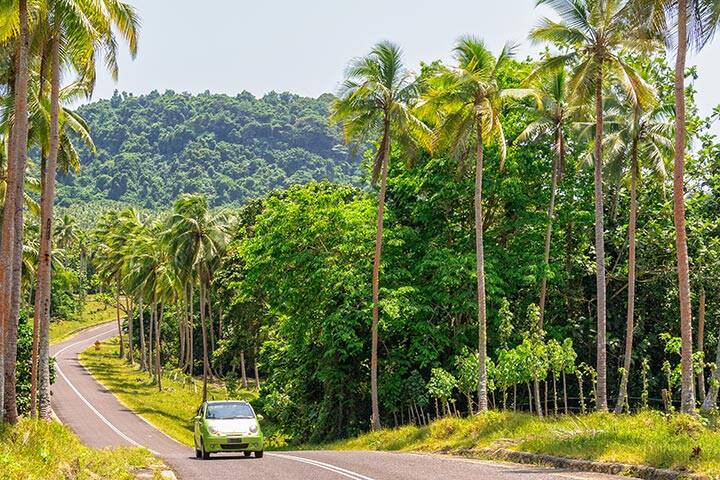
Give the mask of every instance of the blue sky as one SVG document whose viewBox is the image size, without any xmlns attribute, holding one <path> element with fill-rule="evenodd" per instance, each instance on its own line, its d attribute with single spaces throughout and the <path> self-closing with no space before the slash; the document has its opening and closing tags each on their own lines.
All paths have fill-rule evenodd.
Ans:
<svg viewBox="0 0 720 480">
<path fill-rule="evenodd" d="M 170 89 L 195 93 L 207 90 L 232 94 L 247 90 L 258 96 L 270 91 L 287 91 L 310 96 L 336 91 L 348 59 L 365 54 L 376 41 L 387 39 L 399 43 L 405 51 L 407 64 L 416 70 L 421 60 L 447 59 L 457 36 L 469 33 L 481 36 L 495 52 L 507 41 L 520 42 L 522 56 L 539 50 L 526 39 L 528 30 L 543 16 L 552 14 L 546 7 L 535 8 L 535 0 L 267 0 L 260 1 L 221 0 L 127 0 L 138 8 L 143 23 L 139 54 L 134 62 L 123 55 L 119 80 L 116 84 L 107 74 L 100 74 L 94 98 L 108 98 L 116 89 L 137 94 Z M 706 114 L 720 102 L 720 37 L 700 54 L 689 57 L 689 63 L 700 67 L 700 78 L 697 84 L 701 113 Z"/>
</svg>

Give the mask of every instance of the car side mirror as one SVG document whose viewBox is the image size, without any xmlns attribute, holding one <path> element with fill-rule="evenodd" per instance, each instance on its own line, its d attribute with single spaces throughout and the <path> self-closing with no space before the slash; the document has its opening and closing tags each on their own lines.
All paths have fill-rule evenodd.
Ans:
<svg viewBox="0 0 720 480">
<path fill-rule="evenodd" d="M 260 421 L 264 420 L 264 419 L 263 415 L 259 414 L 257 414 L 256 417 L 258 421 Z"/>
</svg>

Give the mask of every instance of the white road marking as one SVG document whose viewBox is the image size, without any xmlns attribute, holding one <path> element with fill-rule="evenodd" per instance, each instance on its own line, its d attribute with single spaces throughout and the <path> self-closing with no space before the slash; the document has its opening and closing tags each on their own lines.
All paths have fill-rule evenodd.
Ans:
<svg viewBox="0 0 720 480">
<path fill-rule="evenodd" d="M 137 442 L 124 433 L 113 424 L 96 409 L 79 391 L 70 380 L 69 380 L 60 367 L 59 361 L 56 365 L 57 372 L 65 381 L 76 394 L 98 417 L 104 423 L 122 438 L 134 446 L 146 449 L 156 456 L 160 455 L 159 453 Z M 108 330 L 91 337 L 69 345 L 60 350 L 55 354 L 56 358 L 67 349 L 108 334 L 114 330 Z"/>
<path fill-rule="evenodd" d="M 345 469 L 334 465 L 311 459 L 289 455 L 271 453 L 273 454 L 267 454 L 276 457 L 295 461 L 312 465 L 321 468 L 332 471 L 348 478 L 355 480 L 374 480 L 373 478 L 365 476 L 356 472 Z"/>
</svg>

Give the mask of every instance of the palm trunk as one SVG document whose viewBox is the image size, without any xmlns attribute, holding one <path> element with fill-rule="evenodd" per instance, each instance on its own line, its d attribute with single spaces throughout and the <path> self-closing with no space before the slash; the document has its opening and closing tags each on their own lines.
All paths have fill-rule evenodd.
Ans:
<svg viewBox="0 0 720 480">
<path fill-rule="evenodd" d="M 686 126 L 685 119 L 685 89 L 684 82 L 687 41 L 687 9 L 686 0 L 678 0 L 677 4 L 678 12 L 678 38 L 677 55 L 675 69 L 675 141 L 673 195 L 674 211 L 674 221 L 676 233 L 676 246 L 681 328 L 681 411 L 685 413 L 693 413 L 695 408 L 694 381 L 692 354 L 692 324 L 690 298 L 689 266 L 685 222 L 684 183 L 684 165 Z"/>
<path fill-rule="evenodd" d="M 120 356 L 121 360 L 124 356 L 124 347 L 123 334 L 121 322 L 120 311 L 120 277 L 118 272 L 115 276 L 116 284 L 116 299 L 115 297 L 116 305 L 116 319 L 118 328 L 118 332 L 120 340 L 119 358 Z"/>
<path fill-rule="evenodd" d="M 43 173 L 44 177 L 42 199 L 42 222 L 39 257 L 38 290 L 36 297 L 36 307 L 39 306 L 39 333 L 38 356 L 39 385 L 38 400 L 38 414 L 40 418 L 47 419 L 51 418 L 50 366 L 49 355 L 49 331 L 51 300 L 52 235 L 53 231 L 53 206 L 55 195 L 56 174 L 59 149 L 59 103 L 60 81 L 60 35 L 57 30 L 52 40 L 51 65 L 51 108 L 50 141 L 46 169 Z"/>
<path fill-rule="evenodd" d="M 623 369 L 617 402 L 614 412 L 618 414 L 622 413 L 626 405 L 627 391 L 632 358 L 634 327 L 635 278 L 636 276 L 636 234 L 637 212 L 637 185 L 639 169 L 637 157 L 637 139 L 634 139 L 632 147 L 631 170 L 630 213 L 628 231 L 629 250 L 628 257 L 628 294 L 625 351 Z"/>
<path fill-rule="evenodd" d="M 179 341 L 178 364 L 178 369 L 184 369 L 185 353 L 185 326 L 187 315 L 186 303 L 185 303 L 184 299 L 180 299 L 176 304 L 176 311 L 181 311 L 178 309 L 182 309 L 181 313 L 178 317 L 179 331 Z M 183 291 L 183 298 L 185 295 Z"/>
<path fill-rule="evenodd" d="M 596 126 L 594 152 L 595 238 L 597 276 L 596 274 L 597 303 L 597 387 L 595 391 L 596 407 L 598 411 L 607 411 L 607 390 L 606 353 L 606 283 L 604 237 L 603 201 L 602 158 L 603 123 L 603 107 L 602 86 L 603 80 L 602 65 L 600 65 L 596 84 L 595 99 Z"/>
<path fill-rule="evenodd" d="M 157 314 L 156 307 L 155 296 L 155 292 L 153 292 L 153 297 L 151 301 L 150 316 L 148 327 L 147 357 L 147 370 L 154 378 L 153 358 L 153 348 L 154 326 L 155 319 Z"/>
<path fill-rule="evenodd" d="M 34 302 L 33 327 L 33 335 L 31 367 L 31 388 L 30 411 L 31 416 L 35 417 L 37 413 L 38 360 L 39 355 L 40 315 L 39 294 L 36 287 Z M 40 215 L 41 221 L 47 216 L 43 206 L 46 193 L 46 189 L 47 153 L 44 147 L 41 147 L 40 176 L 41 193 L 40 208 Z M 44 47 L 41 61 L 39 79 L 39 98 L 44 99 L 46 94 L 45 90 L 46 82 L 46 71 L 48 56 L 48 50 Z M 12 129 L 10 129 L 9 136 L 12 137 Z M 39 271 L 37 281 L 40 282 Z M 12 139 L 8 140 L 12 145 Z"/>
<path fill-rule="evenodd" d="M 140 367 L 143 371 L 147 369 L 146 344 L 145 340 L 144 323 L 144 307 L 142 295 L 138 298 L 139 308 L 139 316 L 140 338 Z M 129 317 L 132 319 L 132 315 Z"/>
<path fill-rule="evenodd" d="M 10 396 L 13 404 L 15 396 L 15 384 L 6 384 L 5 374 L 8 365 L 15 368 L 15 358 L 12 353 L 17 346 L 8 345 L 8 340 L 12 341 L 13 334 L 7 335 L 8 331 L 12 329 L 15 322 L 11 320 L 13 286 L 22 279 L 13 277 L 15 236 L 19 236 L 22 246 L 22 225 L 20 230 L 15 229 L 18 212 L 22 216 L 25 171 L 27 154 L 28 122 L 27 110 L 29 73 L 28 64 L 28 47 L 29 41 L 27 0 L 18 0 L 19 24 L 19 33 L 17 63 L 14 91 L 14 106 L 15 120 L 11 150 L 8 160 L 5 206 L 3 211 L 2 234 L 0 241 L 0 406 L 7 405 L 6 396 Z M 9 412 L 6 419 L 4 411 L 0 411 L 0 426 L 4 421 L 15 422 L 13 412 Z"/>
<path fill-rule="evenodd" d="M 158 391 L 162 391 L 161 368 L 161 349 L 160 351 L 161 343 L 160 326 L 163 313 L 164 306 L 161 302 L 159 314 L 156 314 L 155 325 L 155 365 L 156 379 L 158 387 Z"/>
<path fill-rule="evenodd" d="M 208 323 L 210 335 L 210 341 L 211 351 L 215 351 L 215 338 L 213 318 L 212 307 L 212 299 L 210 293 L 207 307 L 208 309 Z"/>
<path fill-rule="evenodd" d="M 697 351 L 703 353 L 703 363 L 699 371 L 697 380 L 698 384 L 697 390 L 698 394 L 698 399 L 701 403 L 704 402 L 705 392 L 705 379 L 704 372 L 705 368 L 704 351 L 704 340 L 705 318 L 705 306 L 706 298 L 705 289 L 701 287 L 699 298 L 698 328 L 697 343 Z"/>
<path fill-rule="evenodd" d="M 718 339 L 716 353 L 715 367 L 712 373 L 712 376 L 710 380 L 710 386 L 704 400 L 701 408 L 703 412 L 708 412 L 715 408 L 717 404 L 718 392 L 720 388 L 720 334 L 718 334 Z"/>
<path fill-rule="evenodd" d="M 378 370 L 378 334 L 379 312 L 379 276 L 382 247 L 384 212 L 390 150 L 390 126 L 389 119 L 386 112 L 384 124 L 381 158 L 381 181 L 378 199 L 377 225 L 375 247 L 375 252 L 373 264 L 372 291 L 373 298 L 372 313 L 371 340 L 371 406 L 372 412 L 371 425 L 373 430 L 379 430 L 381 427 L 379 409 L 377 380 Z"/>
<path fill-rule="evenodd" d="M 475 186 L 474 203 L 475 225 L 476 269 L 478 312 L 478 334 L 479 368 L 478 391 L 478 411 L 482 413 L 488 410 L 487 386 L 486 345 L 487 341 L 486 322 L 486 308 L 484 262 L 483 224 L 482 195 L 484 151 L 482 125 L 482 119 L 479 117 L 477 129 L 477 153 L 475 173 Z"/>
<path fill-rule="evenodd" d="M 549 267 L 550 253 L 556 194 L 557 189 L 559 165 L 560 161 L 559 154 L 553 159 L 551 182 L 551 192 L 550 203 L 548 209 L 548 223 L 545 236 L 544 255 L 544 270 L 542 275 L 539 307 L 540 311 L 539 326 L 541 330 L 544 328 L 544 322 L 547 287 L 547 275 Z M 559 134 L 556 140 L 556 150 L 562 147 L 557 145 L 560 141 Z"/>
<path fill-rule="evenodd" d="M 129 297 L 126 297 L 126 307 L 128 327 L 128 360 L 132 366 L 134 364 L 134 316 L 128 302 L 129 302 Z M 141 340 L 140 344 L 141 350 L 141 357 L 144 351 L 143 344 L 144 339 L 143 334 L 143 321 L 140 324 L 140 336 Z M 145 364 L 143 358 L 142 364 Z"/>
<path fill-rule="evenodd" d="M 205 282 L 202 278 L 200 281 L 200 316 L 202 336 L 203 356 L 203 402 L 207 401 L 207 382 L 209 373 L 208 350 L 208 344 L 207 331 L 205 321 L 205 316 L 206 286 Z"/>
<path fill-rule="evenodd" d="M 194 368 L 194 290 L 192 282 L 191 282 L 189 287 L 190 291 L 190 296 L 189 321 L 188 328 L 189 326 L 188 339 L 188 373 L 193 376 Z"/>
</svg>

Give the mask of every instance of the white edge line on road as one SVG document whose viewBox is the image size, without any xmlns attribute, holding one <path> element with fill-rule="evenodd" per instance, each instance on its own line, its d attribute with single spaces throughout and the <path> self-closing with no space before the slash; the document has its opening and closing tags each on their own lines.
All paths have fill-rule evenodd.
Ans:
<svg viewBox="0 0 720 480">
<path fill-rule="evenodd" d="M 160 456 L 159 453 L 135 441 L 120 430 L 98 411 L 79 391 L 70 381 L 63 372 L 58 362 L 56 364 L 57 371 L 65 381 L 81 400 L 110 428 L 122 438 L 134 446 L 146 449 L 156 456 Z M 57 357 L 66 350 L 72 347 L 113 332 L 110 330 L 71 344 L 56 352 L 55 356 Z"/>
<path fill-rule="evenodd" d="M 295 461 L 312 465 L 321 468 L 332 471 L 348 478 L 355 480 L 374 480 L 373 478 L 330 464 L 325 463 L 320 461 L 303 457 L 273 453 L 269 454 L 270 455 L 276 457 Z"/>
</svg>

